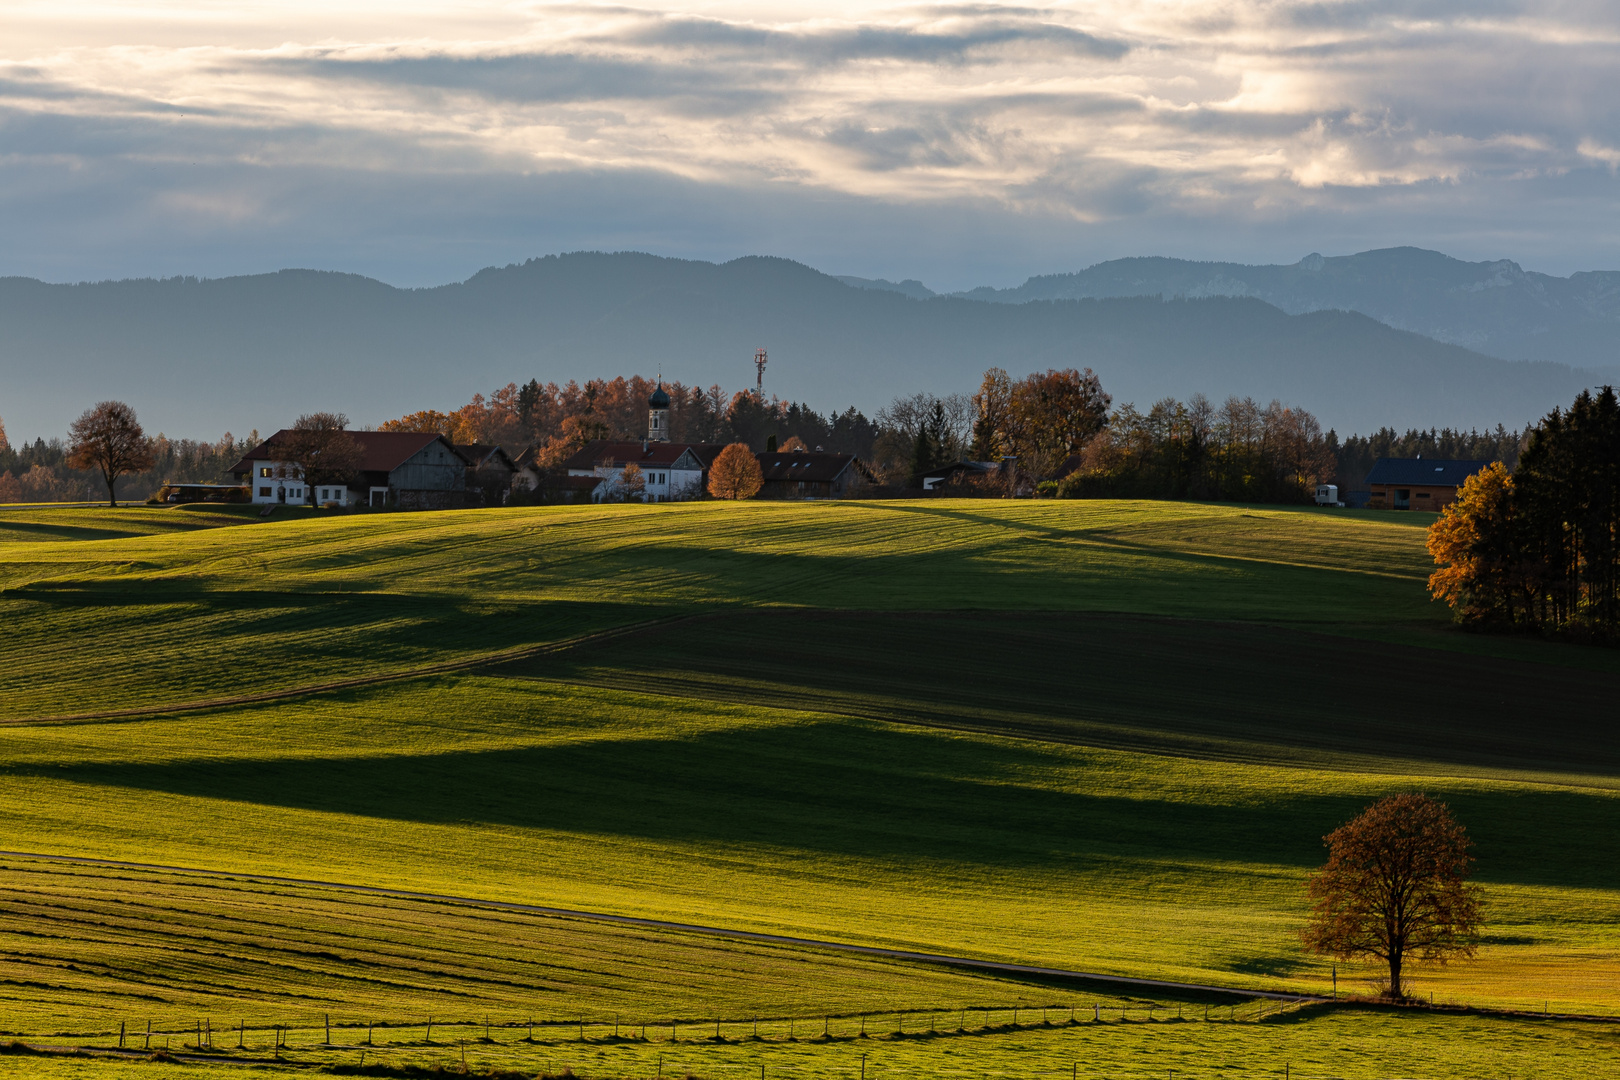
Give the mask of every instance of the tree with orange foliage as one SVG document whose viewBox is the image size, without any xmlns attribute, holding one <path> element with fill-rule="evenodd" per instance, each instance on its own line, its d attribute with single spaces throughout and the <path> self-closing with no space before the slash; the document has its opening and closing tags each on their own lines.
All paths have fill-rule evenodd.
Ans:
<svg viewBox="0 0 1620 1080">
<path fill-rule="evenodd" d="M 807 451 L 810 449 L 803 439 L 796 435 L 790 437 L 778 447 L 780 452 L 789 453 L 796 451 Z"/>
<path fill-rule="evenodd" d="M 1452 818 L 1446 805 L 1421 794 L 1408 793 L 1385 797 L 1324 838 L 1330 852 L 1327 864 L 1310 878 L 1306 890 L 1314 906 L 1302 939 L 1307 950 L 1344 959 L 1371 955 L 1388 964 L 1387 997 L 1405 998 L 1405 967 L 1408 961 L 1445 963 L 1450 956 L 1474 956 L 1482 918 L 1479 888 L 1467 882 L 1472 862 L 1466 830 Z"/>
<path fill-rule="evenodd" d="M 1501 462 L 1496 462 L 1463 481 L 1455 501 L 1448 505 L 1427 532 L 1427 549 L 1438 565 L 1427 582 L 1432 596 L 1451 605 L 1458 620 L 1466 623 L 1517 622 L 1521 609 L 1528 618 L 1530 595 L 1525 592 L 1522 605 L 1518 602 L 1527 576 L 1522 557 L 1514 506 L 1514 479 Z"/>
<path fill-rule="evenodd" d="M 761 489 L 763 481 L 762 474 L 757 460 L 748 446 L 742 443 L 734 443 L 725 447 L 716 458 L 710 469 L 708 488 L 710 495 L 716 498 L 737 500 L 750 498 Z"/>
<path fill-rule="evenodd" d="M 622 500 L 642 500 L 645 496 L 646 481 L 645 474 L 638 463 L 631 462 L 626 464 L 615 479 L 615 495 Z"/>
<path fill-rule="evenodd" d="M 437 410 L 420 410 L 395 420 L 386 421 L 377 426 L 379 431 L 389 432 L 436 433 L 452 440 L 455 424 L 451 415 Z"/>
<path fill-rule="evenodd" d="M 125 473 L 140 472 L 152 467 L 154 460 L 152 440 L 146 437 L 133 409 L 123 402 L 107 401 L 90 408 L 69 426 L 71 442 L 67 463 L 74 469 L 101 471 L 108 490 L 110 505 L 116 507 L 116 479 Z"/>
</svg>

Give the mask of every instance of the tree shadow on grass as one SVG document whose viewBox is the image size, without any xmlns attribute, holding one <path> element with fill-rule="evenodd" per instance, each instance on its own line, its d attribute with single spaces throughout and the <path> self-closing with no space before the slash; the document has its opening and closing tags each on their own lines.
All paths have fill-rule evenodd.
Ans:
<svg viewBox="0 0 1620 1080">
<path fill-rule="evenodd" d="M 1616 681 L 1610 675 L 1270 626 L 1087 613 L 872 613 L 752 611 L 722 613 L 693 628 L 660 629 L 489 669 L 504 674 L 997 732 L 1076 743 L 1207 757 L 1397 769 L 1424 766 L 1620 776 L 1620 750 L 1609 719 Z"/>
<path fill-rule="evenodd" d="M 480 752 L 310 760 L 212 760 L 156 765 L 65 765 L 17 770 L 58 780 L 428 824 L 476 824 L 597 836 L 610 852 L 613 839 L 818 853 L 890 864 L 948 864 L 963 872 L 1010 870 L 1119 875 L 1122 883 L 1142 884 L 1140 863 L 1148 862 L 1154 882 L 1174 894 L 1178 878 L 1218 873 L 1221 860 L 1304 869 L 1322 862 L 1321 837 L 1380 794 L 1268 793 L 1229 802 L 1220 790 L 1208 800 L 1087 792 L 1088 762 L 1073 751 L 1058 755 L 1038 744 L 950 738 L 883 725 L 829 721 L 732 728 L 675 739 L 602 740 Z M 1620 868 L 1587 838 L 1614 834 L 1620 823 L 1620 800 L 1567 791 L 1468 792 L 1451 801 L 1477 841 L 1484 880 L 1612 888 L 1620 885 Z"/>
</svg>

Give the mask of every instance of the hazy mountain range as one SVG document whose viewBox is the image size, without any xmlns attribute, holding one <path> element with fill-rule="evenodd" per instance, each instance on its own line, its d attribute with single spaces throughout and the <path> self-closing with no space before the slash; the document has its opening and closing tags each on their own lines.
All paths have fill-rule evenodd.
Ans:
<svg viewBox="0 0 1620 1080">
<path fill-rule="evenodd" d="M 1546 360 L 1588 367 L 1620 366 L 1620 271 L 1584 272 L 1564 278 L 1526 271 L 1510 260 L 1469 263 L 1435 252 L 1405 246 L 1331 258 L 1313 254 L 1292 265 L 1251 265 L 1158 258 L 1128 258 L 1101 263 L 1081 272 L 1033 277 L 1014 289 L 981 288 L 951 295 L 1000 303 L 1144 296 L 1171 298 L 1254 297 L 1292 314 L 1329 310 L 1357 311 L 1392 326 L 1507 360 Z M 840 277 L 848 285 L 889 290 L 920 299 L 936 295 L 918 280 L 896 282 Z"/>
<path fill-rule="evenodd" d="M 1585 371 L 1543 353 L 1538 362 L 1509 362 L 1345 310 L 1356 297 L 1386 297 L 1388 318 L 1417 318 L 1423 296 L 1436 296 L 1430 330 L 1469 340 L 1494 340 L 1533 277 L 1549 299 L 1548 332 L 1575 340 L 1602 321 L 1612 294 L 1582 282 L 1616 275 L 1547 278 L 1503 270 L 1494 308 L 1443 275 L 1419 270 L 1479 266 L 1405 250 L 1263 269 L 1143 259 L 1104 264 L 1078 274 L 1032 279 L 1019 289 L 930 297 L 919 283 L 847 283 L 785 259 L 753 257 L 717 264 L 630 254 L 571 253 L 483 271 L 463 283 L 404 290 L 356 275 L 301 270 L 210 280 L 187 278 L 58 285 L 22 278 L 0 279 L 0 414 L 14 438 L 58 435 L 86 405 L 109 396 L 130 401 L 153 430 L 199 437 L 283 426 L 303 410 L 340 409 L 358 423 L 373 423 L 421 408 L 451 408 L 504 383 L 640 373 L 738 389 L 752 384 L 755 346 L 769 349 L 765 391 L 827 409 L 855 405 L 870 413 L 899 393 L 970 391 L 991 364 L 1018 375 L 1050 366 L 1091 366 L 1117 401 L 1146 405 L 1162 395 L 1246 395 L 1304 405 L 1341 432 L 1395 426 L 1523 424 L 1614 373 Z M 1405 306 L 1396 273 L 1353 270 L 1410 261 Z"/>
</svg>

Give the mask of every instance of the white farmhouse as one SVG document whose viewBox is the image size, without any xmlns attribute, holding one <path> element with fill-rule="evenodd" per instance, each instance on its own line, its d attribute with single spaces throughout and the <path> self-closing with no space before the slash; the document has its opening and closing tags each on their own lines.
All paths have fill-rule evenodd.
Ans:
<svg viewBox="0 0 1620 1080">
<path fill-rule="evenodd" d="M 359 471 L 345 482 L 315 485 L 312 493 L 315 504 L 390 506 L 419 509 L 459 507 L 464 504 L 468 463 L 446 439 L 436 433 L 354 431 L 347 433 L 363 448 Z M 250 488 L 251 501 L 259 504 L 308 503 L 312 495 L 297 467 L 277 457 L 276 446 L 290 434 L 283 429 L 250 451 L 230 470 Z"/>
</svg>

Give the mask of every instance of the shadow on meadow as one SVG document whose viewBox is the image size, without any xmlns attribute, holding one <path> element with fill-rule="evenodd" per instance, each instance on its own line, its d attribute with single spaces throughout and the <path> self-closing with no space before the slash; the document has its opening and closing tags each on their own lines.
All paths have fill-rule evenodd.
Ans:
<svg viewBox="0 0 1620 1080">
<path fill-rule="evenodd" d="M 1238 802 L 1224 785 L 1200 801 L 1195 778 L 1170 777 L 1176 796 L 1155 795 L 1151 782 L 1130 781 L 1137 795 L 1114 794 L 1107 764 L 1082 751 L 972 738 L 956 738 L 859 721 L 825 721 L 741 727 L 671 739 L 600 740 L 478 752 L 295 760 L 218 759 L 142 765 L 63 765 L 13 770 L 67 781 L 427 824 L 476 824 L 639 840 L 723 849 L 755 846 L 904 864 L 951 865 L 959 872 L 1035 869 L 1046 875 L 1119 873 L 1122 887 L 1140 887 L 1140 862 L 1152 863 L 1154 886 L 1172 885 L 1182 875 L 1204 876 L 1225 861 L 1304 869 L 1322 862 L 1321 837 L 1389 788 L 1373 776 L 1347 780 L 1332 793 L 1276 787 L 1244 790 Z M 1574 792 L 1522 789 L 1456 792 L 1451 802 L 1478 841 L 1483 881 L 1620 887 L 1620 866 L 1584 839 L 1620 830 L 1620 800 Z"/>
<path fill-rule="evenodd" d="M 1224 759 L 1528 770 L 1620 777 L 1620 749 L 1609 722 L 1615 679 L 1605 674 L 1260 625 L 1073 613 L 949 613 L 915 614 L 755 611 L 722 614 L 695 625 L 660 629 L 491 668 L 490 672 L 739 702 L 998 732 L 1057 741 Z"/>
</svg>

